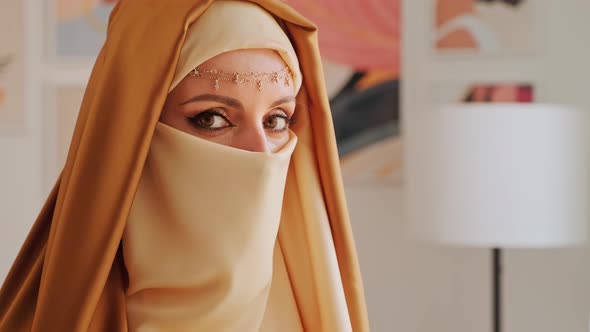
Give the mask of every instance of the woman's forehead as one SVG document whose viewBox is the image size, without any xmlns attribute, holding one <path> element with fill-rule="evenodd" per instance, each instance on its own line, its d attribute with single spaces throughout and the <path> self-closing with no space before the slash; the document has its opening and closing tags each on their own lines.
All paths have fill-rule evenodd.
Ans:
<svg viewBox="0 0 590 332">
<path fill-rule="evenodd" d="M 286 65 L 279 53 L 271 49 L 245 49 L 241 50 L 236 50 L 222 53 L 206 61 L 198 67 L 213 70 L 218 70 L 228 72 L 236 72 L 240 73 L 251 72 L 270 72 L 280 70 L 286 66 Z"/>
</svg>

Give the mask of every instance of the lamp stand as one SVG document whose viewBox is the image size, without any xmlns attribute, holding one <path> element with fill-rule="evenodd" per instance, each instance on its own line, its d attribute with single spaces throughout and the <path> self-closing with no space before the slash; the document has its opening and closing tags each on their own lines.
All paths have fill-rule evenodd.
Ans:
<svg viewBox="0 0 590 332">
<path fill-rule="evenodd" d="M 493 281 L 493 285 L 492 289 L 493 293 L 493 332 L 501 332 L 502 328 L 501 320 L 501 316 L 502 312 L 501 309 L 502 300 L 501 302 L 502 288 L 502 252 L 501 248 L 496 247 L 492 249 L 492 261 Z"/>
</svg>

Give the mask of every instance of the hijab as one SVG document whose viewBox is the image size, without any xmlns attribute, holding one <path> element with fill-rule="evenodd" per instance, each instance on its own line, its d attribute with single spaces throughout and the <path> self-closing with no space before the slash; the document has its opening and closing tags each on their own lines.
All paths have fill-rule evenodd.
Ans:
<svg viewBox="0 0 590 332">
<path fill-rule="evenodd" d="M 185 70 L 181 55 L 189 30 L 211 6 L 212 1 L 181 0 L 167 1 L 120 1 L 111 14 L 106 41 L 97 59 L 86 90 L 65 166 L 20 252 L 0 292 L 0 331 L 127 331 L 126 294 L 129 282 L 123 259 L 121 243 L 164 103 L 179 71 Z M 304 329 L 315 331 L 369 331 L 360 272 L 343 192 L 333 129 L 317 44 L 317 28 L 281 1 L 257 0 L 252 1 L 273 15 L 282 25 L 293 46 L 301 71 L 301 88 L 297 96 L 298 122 L 291 128 L 299 140 L 292 154 L 285 186 L 278 240 Z M 284 60 L 290 67 L 295 62 Z"/>
<path fill-rule="evenodd" d="M 296 135 L 289 130 L 290 141 L 277 153 L 246 151 L 207 141 L 158 122 L 122 240 L 123 256 L 129 279 L 126 297 L 128 327 L 131 332 L 152 331 L 288 331 L 299 332 L 303 329 L 289 275 L 283 268 L 285 262 L 280 243 L 277 239 L 289 162 L 297 140 Z M 285 84 L 296 94 L 301 84 L 301 75 L 295 52 L 287 36 L 273 16 L 256 4 L 233 1 L 216 1 L 189 27 L 172 85 L 193 73 L 206 59 L 228 51 L 248 48 L 271 49 L 279 53 L 289 68 L 289 72 L 263 84 Z M 260 93 L 254 84 L 243 84 L 238 82 L 225 81 L 221 84 L 237 84 L 251 94 Z M 249 73 L 235 72 L 238 78 Z M 343 296 L 334 300 L 345 304 Z M 209 68 L 218 73 L 223 68 Z M 349 325 L 338 330 L 351 330 Z"/>
</svg>

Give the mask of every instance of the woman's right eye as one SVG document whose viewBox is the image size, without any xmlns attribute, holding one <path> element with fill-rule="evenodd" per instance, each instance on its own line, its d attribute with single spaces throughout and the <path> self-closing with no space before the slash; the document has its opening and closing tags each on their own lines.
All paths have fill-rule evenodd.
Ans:
<svg viewBox="0 0 590 332">
<path fill-rule="evenodd" d="M 221 130 L 229 127 L 233 127 L 233 125 L 224 115 L 219 112 L 213 111 L 204 111 L 194 116 L 189 118 L 190 122 L 197 127 L 209 130 Z"/>
</svg>

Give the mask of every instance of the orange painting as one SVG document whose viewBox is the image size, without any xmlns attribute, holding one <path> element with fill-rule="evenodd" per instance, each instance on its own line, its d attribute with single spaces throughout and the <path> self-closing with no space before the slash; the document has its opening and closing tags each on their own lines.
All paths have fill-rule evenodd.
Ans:
<svg viewBox="0 0 590 332">
<path fill-rule="evenodd" d="M 94 11 L 101 4 L 113 5 L 119 0 L 57 0 L 57 15 L 58 21 L 62 22 L 70 20 L 77 18 L 83 17 Z"/>
<path fill-rule="evenodd" d="M 512 102 L 521 103 L 529 103 L 533 102 L 533 86 L 528 84 L 506 83 L 501 84 L 475 84 L 469 87 L 466 94 L 462 98 L 462 102 L 481 102 L 504 103 Z"/>
<path fill-rule="evenodd" d="M 21 1 L 0 1 L 0 135 L 4 136 L 6 135 L 21 134 L 25 130 L 26 124 L 24 97 L 24 87 L 25 83 L 24 76 L 24 24 L 23 20 L 24 12 L 24 7 Z"/>
<path fill-rule="evenodd" d="M 56 42 L 54 54 L 59 57 L 81 57 L 89 59 L 93 59 L 98 53 L 106 37 L 106 32 L 109 16 L 117 0 L 56 0 L 55 9 L 56 27 L 55 25 Z"/>
<path fill-rule="evenodd" d="M 432 87 L 430 93 L 432 103 L 436 105 L 452 103 L 532 103 L 535 99 L 535 90 L 533 84 L 529 82 L 504 82 L 500 81 L 498 82 L 467 83 L 455 84 L 449 83 Z"/>
<path fill-rule="evenodd" d="M 3 74 L 7 69 L 10 64 L 11 61 L 9 56 L 0 56 L 0 78 L 2 78 Z M 0 109 L 4 106 L 7 96 L 6 88 L 3 86 L 1 82 L 0 83 Z"/>
<path fill-rule="evenodd" d="M 497 53 L 527 50 L 532 48 L 535 14 L 532 0 L 436 0 L 434 21 L 435 34 L 433 39 L 434 47 L 440 51 L 450 51 L 464 50 L 481 53 Z"/>
</svg>

